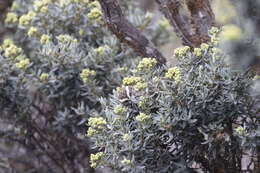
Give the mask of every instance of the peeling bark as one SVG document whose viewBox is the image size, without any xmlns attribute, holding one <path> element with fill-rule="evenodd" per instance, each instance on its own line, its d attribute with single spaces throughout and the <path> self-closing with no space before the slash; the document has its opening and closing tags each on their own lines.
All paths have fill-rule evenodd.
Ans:
<svg viewBox="0 0 260 173">
<path fill-rule="evenodd" d="M 198 47 L 201 43 L 209 41 L 209 38 L 207 34 L 212 25 L 214 25 L 214 15 L 210 6 L 210 4 L 208 0 L 186 0 L 186 2 L 188 9 L 190 13 L 190 19 L 188 20 L 183 16 L 181 15 L 180 11 L 182 7 L 181 2 L 181 0 L 156 0 L 159 6 L 161 11 L 170 22 L 174 29 L 177 35 L 181 38 L 184 45 L 187 45 L 193 47 Z"/>
<path fill-rule="evenodd" d="M 160 64 L 165 64 L 166 60 L 163 56 L 153 45 L 151 41 L 150 41 L 138 30 L 125 18 L 117 0 L 97 0 L 100 2 L 104 16 L 104 19 L 108 27 L 113 34 L 115 34 L 120 41 L 125 43 L 132 47 L 135 51 L 141 54 L 142 56 L 147 57 L 155 58 L 158 62 Z"/>
<path fill-rule="evenodd" d="M 201 43 L 209 41 L 208 30 L 213 26 L 215 18 L 211 8 L 209 0 L 186 0 L 186 3 L 188 8 L 190 12 L 191 18 L 191 27 L 194 28 L 195 32 L 195 36 L 198 36 L 199 38 L 199 42 L 196 44 L 201 44 Z"/>
</svg>

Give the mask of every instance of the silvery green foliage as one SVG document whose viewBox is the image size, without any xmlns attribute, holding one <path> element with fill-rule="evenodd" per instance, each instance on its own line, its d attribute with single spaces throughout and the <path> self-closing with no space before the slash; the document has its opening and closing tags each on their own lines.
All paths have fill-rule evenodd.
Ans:
<svg viewBox="0 0 260 173">
<path fill-rule="evenodd" d="M 33 169 L 44 172 L 85 172 L 90 170 L 87 159 L 90 151 L 88 147 L 88 140 L 84 136 L 87 128 L 85 124 L 90 114 L 94 112 L 99 112 L 101 108 L 99 101 L 99 97 L 106 97 L 119 85 L 121 80 L 128 72 L 128 68 L 132 67 L 137 59 L 139 59 L 133 51 L 118 41 L 106 28 L 101 16 L 95 19 L 90 18 L 88 15 L 93 8 L 99 8 L 97 4 L 84 3 L 85 1 L 64 1 L 63 5 L 59 4 L 59 0 L 48 1 L 48 11 L 37 9 L 32 4 L 36 1 L 26 0 L 16 0 L 15 2 L 18 7 L 10 10 L 20 16 L 27 14 L 29 10 L 35 13 L 27 26 L 18 23 L 5 25 L 6 27 L 16 32 L 11 36 L 7 36 L 14 40 L 14 45 L 23 49 L 20 58 L 15 57 L 11 58 L 6 56 L 6 49 L 1 49 L 0 60 L 0 108 L 1 120 L 8 125 L 9 129 L 1 129 L 1 133 L 2 139 L 11 140 L 12 144 L 17 143 L 22 144 L 32 156 L 36 158 L 34 163 L 30 163 Z M 128 16 L 135 25 L 142 27 L 145 31 L 147 22 L 141 22 L 144 20 L 148 20 L 144 12 L 135 8 L 126 9 L 126 15 L 132 14 Z M 94 72 L 87 82 L 83 81 L 81 74 L 84 69 L 88 69 Z M 17 63 L 26 58 L 30 61 L 26 67 L 21 69 L 17 68 Z M 28 32 L 32 26 L 37 28 L 37 33 L 31 36 Z M 45 43 L 40 39 L 45 34 L 51 38 Z M 147 29 L 159 33 L 160 27 Z M 60 38 L 61 35 L 66 36 L 65 40 Z M 165 38 L 160 39 L 155 39 L 163 42 Z M 146 26 L 141 26 L 142 23 L 146 23 Z M 156 38 L 161 37 L 157 33 Z M 41 76 L 45 73 L 45 79 Z"/>
<path fill-rule="evenodd" d="M 94 142 L 93 147 L 103 152 L 103 156 L 98 162 L 99 166 L 109 166 L 116 172 L 138 173 L 171 172 L 193 172 L 198 169 L 203 172 L 233 171 L 238 172 L 242 172 L 241 167 L 241 161 L 244 150 L 256 152 L 256 148 L 259 144 L 259 109 L 257 110 L 255 106 L 257 102 L 250 94 L 249 92 L 253 82 L 249 73 L 242 73 L 233 69 L 227 64 L 225 55 L 216 47 L 204 45 L 200 50 L 200 48 L 193 52 L 184 52 L 176 54 L 180 60 L 180 64 L 175 69 L 179 69 L 181 80 L 178 80 L 178 73 L 170 75 L 168 67 L 153 70 L 149 72 L 136 69 L 132 70 L 132 75 L 136 77 L 141 77 L 142 82 L 147 83 L 147 87 L 139 92 L 133 85 L 121 86 L 108 100 L 102 99 L 103 110 L 103 114 L 100 114 L 107 122 L 106 126 L 96 134 L 91 135 Z M 140 120 L 140 114 L 145 115 Z"/>
</svg>

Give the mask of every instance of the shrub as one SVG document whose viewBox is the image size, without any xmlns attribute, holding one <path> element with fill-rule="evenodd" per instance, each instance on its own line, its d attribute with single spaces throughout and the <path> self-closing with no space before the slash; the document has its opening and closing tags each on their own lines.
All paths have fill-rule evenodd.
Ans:
<svg viewBox="0 0 260 173">
<path fill-rule="evenodd" d="M 99 167 L 109 167 L 115 172 L 131 172 L 135 173 L 150 172 L 208 172 L 213 173 L 254 171 L 259 173 L 259 99 L 251 95 L 257 85 L 259 77 L 246 70 L 259 56 L 258 39 L 254 39 L 253 32 L 236 24 L 225 26 L 219 39 L 218 29 L 214 27 L 207 33 L 210 28 L 215 25 L 214 15 L 208 0 L 189 0 L 185 1 L 155 0 L 165 18 L 161 20 L 154 19 L 151 13 L 145 13 L 138 8 L 138 2 L 109 0 L 15 0 L 13 4 L 3 20 L 4 13 L 0 16 L 5 28 L 1 25 L 0 38 L 4 32 L 5 38 L 0 45 L 0 121 L 1 147 L 10 146 L 10 152 L 6 152 L 1 161 L 6 168 L 0 168 L 0 172 L 60 172 L 67 173 L 92 172 Z M 156 47 L 169 42 L 168 28 L 171 24 L 176 34 L 186 46 L 176 49 L 174 54 L 180 63 L 175 66 L 166 63 L 167 59 Z M 248 25 L 257 31 L 259 14 L 249 7 L 260 4 L 249 1 L 242 1 L 247 7 L 242 13 L 249 19 L 256 19 Z M 244 69 L 237 70 L 230 61 L 234 57 L 249 57 Z M 6 10 L 9 3 L 0 3 L 1 9 Z M 227 56 L 218 46 L 220 41 L 224 51 L 229 51 Z M 253 42 L 248 44 L 247 36 Z M 16 168 L 22 164 L 25 168 Z M 134 49 L 129 49 L 123 42 Z M 111 36 L 112 32 L 117 38 Z M 249 163 L 245 163 L 245 157 Z"/>
<path fill-rule="evenodd" d="M 95 1 L 84 1 L 40 0 L 34 1 L 28 0 L 24 1 L 16 0 L 6 17 L 5 21 L 6 27 L 16 32 L 11 36 L 6 38 L 1 45 L 0 62 L 0 108 L 1 120 L 8 125 L 8 129 L 1 128 L 1 137 L 20 144 L 36 159 L 25 163 L 32 165 L 32 169 L 40 170 L 44 172 L 84 172 L 89 171 L 87 157 L 90 153 L 88 146 L 88 140 L 84 136 L 86 129 L 85 123 L 91 113 L 100 111 L 99 97 L 105 97 L 120 84 L 121 78 L 125 76 L 128 70 L 138 58 L 134 52 L 123 45 L 114 37 L 108 31 L 103 25 L 102 14 L 99 3 Z M 130 18 L 135 25 L 147 31 L 164 29 L 158 25 L 152 28 L 145 29 L 151 21 L 151 17 L 127 2 L 126 14 L 131 14 Z M 159 30 L 156 35 L 150 37 L 160 37 Z M 157 39 L 160 43 L 167 38 Z"/>
<path fill-rule="evenodd" d="M 123 79 L 122 86 L 118 88 L 109 99 L 102 99 L 103 113 L 94 116 L 95 119 L 102 119 L 102 127 L 94 126 L 89 120 L 88 136 L 94 140 L 93 148 L 99 148 L 98 159 L 91 159 L 92 167 L 99 167 L 106 166 L 110 167 L 116 172 L 186 172 L 200 170 L 204 172 L 240 172 L 244 150 L 256 153 L 256 147 L 259 143 L 259 138 L 256 134 L 259 129 L 259 111 L 255 106 L 257 102 L 249 93 L 253 83 L 251 74 L 232 69 L 227 62 L 226 55 L 214 43 L 202 44 L 200 48 L 191 49 L 187 47 L 175 49 L 175 56 L 181 62 L 176 66 L 172 67 L 164 66 L 158 69 L 152 68 L 154 59 L 144 59 L 132 71 L 132 75 Z M 211 38 L 216 37 L 217 32 L 213 28 Z M 147 68 L 138 68 L 143 66 Z M 95 133 L 91 133 L 94 129 Z"/>
</svg>

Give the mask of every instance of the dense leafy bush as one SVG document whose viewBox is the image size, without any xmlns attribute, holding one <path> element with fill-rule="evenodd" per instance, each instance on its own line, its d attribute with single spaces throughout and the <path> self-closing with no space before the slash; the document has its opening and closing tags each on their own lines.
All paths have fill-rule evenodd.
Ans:
<svg viewBox="0 0 260 173">
<path fill-rule="evenodd" d="M 94 146 L 101 150 L 96 154 L 92 154 L 91 161 L 92 167 L 101 166 L 108 166 L 117 172 L 187 172 L 199 169 L 205 172 L 240 172 L 242 156 L 245 149 L 256 153 L 256 148 L 259 143 L 259 134 L 255 135 L 259 129 L 259 111 L 255 107 L 257 102 L 250 94 L 250 88 L 253 82 L 249 73 L 233 70 L 226 61 L 227 59 L 222 51 L 214 45 L 217 43 L 216 29 L 212 28 L 211 33 L 211 38 L 215 38 L 211 44 L 202 44 L 200 48 L 191 49 L 186 46 L 175 50 L 175 57 L 181 61 L 176 67 L 163 67 L 158 69 L 154 68 L 154 59 L 143 59 L 136 68 L 132 70 L 132 75 L 123 79 L 122 86 L 118 88 L 109 100 L 103 99 L 103 113 L 95 116 L 88 121 L 89 128 L 87 134 L 95 141 Z"/>
<path fill-rule="evenodd" d="M 0 86 L 0 108 L 1 120 L 9 127 L 1 130 L 1 136 L 8 140 L 17 141 L 41 162 L 25 163 L 32 164 L 33 169 L 41 170 L 43 166 L 45 172 L 62 170 L 64 172 L 83 172 L 88 170 L 88 163 L 86 159 L 89 153 L 88 140 L 84 137 L 86 129 L 85 123 L 91 113 L 100 111 L 99 97 L 104 97 L 119 85 L 122 77 L 127 74 L 127 69 L 132 66 L 139 57 L 130 49 L 121 45 L 119 41 L 108 32 L 102 20 L 102 14 L 99 3 L 95 1 L 82 1 L 42 0 L 32 1 L 16 0 L 7 15 L 5 21 L 6 27 L 15 32 L 4 40 L 1 45 L 0 64 Z M 127 3 L 125 10 L 126 14 L 133 23 L 145 31 L 154 31 L 150 37 L 160 38 L 161 33 L 167 34 L 165 28 L 159 24 L 149 28 L 151 17 L 135 7 L 135 3 L 123 2 Z M 161 39 L 156 39 L 160 45 L 167 38 L 162 35 Z"/>
<path fill-rule="evenodd" d="M 126 0 L 14 0 L 13 4 L 3 21 L 5 25 L 0 28 L 0 40 L 3 32 L 5 37 L 0 46 L 0 129 L 1 141 L 0 146 L 5 152 L 0 160 L 0 171 L 9 172 L 77 173 L 94 172 L 96 168 L 111 168 L 112 172 L 148 173 L 191 172 L 216 173 L 252 171 L 259 170 L 259 126 L 259 92 L 259 76 L 255 76 L 255 71 L 248 70 L 255 59 L 259 59 L 259 39 L 253 33 L 257 30 L 258 24 L 257 12 L 250 13 L 249 7 L 253 4 L 253 0 L 243 2 L 249 8 L 244 11 L 244 21 L 254 19 L 244 25 L 238 23 L 225 26 L 219 37 L 219 30 L 214 27 L 207 33 L 208 29 L 216 23 L 208 0 L 203 1 L 189 0 L 184 1 L 166 0 L 155 0 L 166 19 L 154 18 L 151 13 L 146 13 L 138 8 L 138 2 Z M 170 36 L 168 28 L 171 24 L 174 30 L 185 46 L 175 49 L 174 58 L 179 61 L 178 65 L 166 64 L 166 59 L 157 48 L 168 42 Z M 248 62 L 241 68 L 233 60 L 242 59 Z M 129 49 L 129 45 L 135 50 Z"/>
</svg>

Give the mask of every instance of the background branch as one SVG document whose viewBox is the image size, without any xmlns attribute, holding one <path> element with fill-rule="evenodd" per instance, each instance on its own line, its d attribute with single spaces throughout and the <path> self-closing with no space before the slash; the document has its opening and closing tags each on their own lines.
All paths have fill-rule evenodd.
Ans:
<svg viewBox="0 0 260 173">
<path fill-rule="evenodd" d="M 208 34 L 208 30 L 214 25 L 214 15 L 211 8 L 210 4 L 208 0 L 187 0 L 185 1 L 189 11 L 190 15 L 190 19 L 189 20 L 187 16 L 183 16 L 180 12 L 181 8 L 183 8 L 183 7 L 180 0 L 156 0 L 156 1 L 160 8 L 160 10 L 164 15 L 170 22 L 174 29 L 176 33 L 181 39 L 184 45 L 187 45 L 193 47 L 198 47 L 201 43 L 206 42 L 209 40 Z"/>
</svg>

